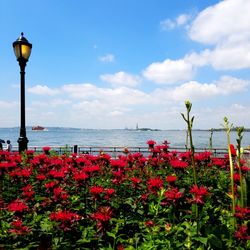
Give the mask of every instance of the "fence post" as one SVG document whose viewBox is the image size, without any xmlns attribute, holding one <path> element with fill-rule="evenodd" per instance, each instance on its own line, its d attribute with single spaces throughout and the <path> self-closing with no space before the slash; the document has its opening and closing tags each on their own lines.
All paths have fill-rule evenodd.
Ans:
<svg viewBox="0 0 250 250">
<path fill-rule="evenodd" d="M 73 148 L 73 153 L 76 154 L 78 153 L 78 145 L 74 145 Z"/>
</svg>

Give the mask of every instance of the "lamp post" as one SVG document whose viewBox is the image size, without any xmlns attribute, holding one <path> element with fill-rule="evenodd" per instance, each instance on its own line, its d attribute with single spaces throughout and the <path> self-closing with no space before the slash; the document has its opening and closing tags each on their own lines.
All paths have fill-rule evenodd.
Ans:
<svg viewBox="0 0 250 250">
<path fill-rule="evenodd" d="M 28 139 L 26 136 L 25 115 L 25 67 L 31 53 L 32 45 L 28 41 L 23 35 L 21 32 L 21 36 L 13 43 L 14 52 L 20 67 L 20 79 L 21 77 L 20 86 L 20 105 L 21 103 L 20 109 L 21 113 L 20 131 L 20 135 L 17 142 L 18 142 L 19 146 L 19 152 L 22 152 L 27 149 Z"/>
</svg>

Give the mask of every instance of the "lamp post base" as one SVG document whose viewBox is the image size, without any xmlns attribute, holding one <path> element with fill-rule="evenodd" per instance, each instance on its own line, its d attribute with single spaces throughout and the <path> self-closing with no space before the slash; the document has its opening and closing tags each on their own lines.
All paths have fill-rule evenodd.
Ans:
<svg viewBox="0 0 250 250">
<path fill-rule="evenodd" d="M 26 137 L 21 136 L 17 139 L 19 140 L 17 141 L 19 145 L 19 153 L 23 152 L 23 151 L 27 150 L 27 146 L 29 141 L 27 137 L 25 136 Z"/>
</svg>

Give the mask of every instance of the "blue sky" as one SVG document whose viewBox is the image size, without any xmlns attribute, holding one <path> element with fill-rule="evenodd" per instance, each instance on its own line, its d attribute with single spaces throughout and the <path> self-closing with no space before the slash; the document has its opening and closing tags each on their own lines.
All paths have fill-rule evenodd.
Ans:
<svg viewBox="0 0 250 250">
<path fill-rule="evenodd" d="M 189 99 L 193 104 L 192 113 L 195 117 L 194 128 L 205 128 L 220 127 L 226 115 L 235 126 L 250 127 L 250 97 L 249 93 L 250 71 L 250 0 L 202 0 L 176 1 L 156 0 L 42 0 L 38 1 L 0 0 L 0 103 L 1 127 L 10 127 L 19 126 L 20 120 L 19 106 L 20 84 L 19 67 L 13 52 L 12 44 L 22 32 L 33 45 L 32 53 L 26 68 L 26 125 L 56 126 L 86 128 L 135 128 L 137 122 L 142 127 L 165 129 L 182 129 L 187 127 L 180 114 L 185 111 L 184 100 Z"/>
</svg>

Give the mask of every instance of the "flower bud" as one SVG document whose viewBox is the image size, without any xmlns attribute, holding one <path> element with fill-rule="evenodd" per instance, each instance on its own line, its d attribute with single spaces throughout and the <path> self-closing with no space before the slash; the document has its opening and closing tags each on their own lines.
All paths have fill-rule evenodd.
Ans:
<svg viewBox="0 0 250 250">
<path fill-rule="evenodd" d="M 192 103 L 188 100 L 186 100 L 185 103 L 185 105 L 188 111 L 190 111 L 192 106 Z"/>
</svg>

